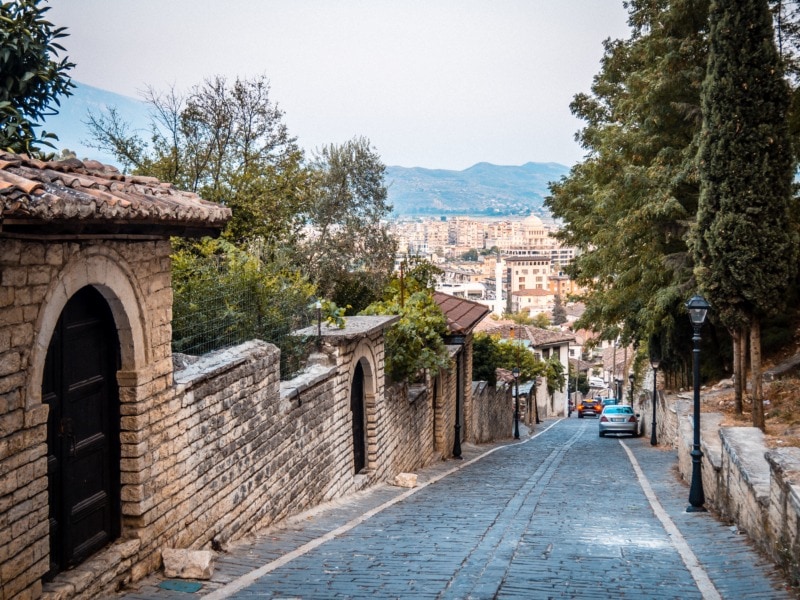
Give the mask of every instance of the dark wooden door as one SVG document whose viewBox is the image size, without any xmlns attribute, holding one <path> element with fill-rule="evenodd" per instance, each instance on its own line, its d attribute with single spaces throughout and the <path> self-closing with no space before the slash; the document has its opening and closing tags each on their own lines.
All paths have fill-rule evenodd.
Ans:
<svg viewBox="0 0 800 600">
<path fill-rule="evenodd" d="M 48 425 L 48 481 L 50 528 L 50 576 L 79 563 L 117 537 L 120 530 L 119 469 L 119 404 L 116 377 L 119 361 L 119 343 L 113 318 L 107 303 L 100 293 L 92 287 L 84 287 L 70 299 L 62 312 L 49 346 L 44 369 L 42 398 L 50 407 Z"/>
<path fill-rule="evenodd" d="M 364 407 L 364 374 L 362 366 L 359 362 L 355 368 L 351 390 L 351 395 L 350 404 L 352 416 L 353 450 L 354 448 L 354 470 L 357 474 L 364 469 L 366 465 L 365 422 Z"/>
</svg>

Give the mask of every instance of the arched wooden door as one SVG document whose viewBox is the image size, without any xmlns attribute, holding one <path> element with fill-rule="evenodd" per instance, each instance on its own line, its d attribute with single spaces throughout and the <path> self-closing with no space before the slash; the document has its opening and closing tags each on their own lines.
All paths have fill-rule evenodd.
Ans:
<svg viewBox="0 0 800 600">
<path fill-rule="evenodd" d="M 116 372 L 119 367 L 119 342 L 114 321 L 107 302 L 95 288 L 89 286 L 81 289 L 68 301 L 59 319 L 49 346 L 43 375 L 42 398 L 50 407 L 48 423 L 48 481 L 50 528 L 50 567 L 48 577 L 77 564 L 119 536 L 120 530 L 119 424 L 120 418 Z"/>
<path fill-rule="evenodd" d="M 352 416 L 352 430 L 354 457 L 354 472 L 359 474 L 366 466 L 365 404 L 364 399 L 364 371 L 360 361 L 355 367 L 351 389 L 350 405 Z"/>
</svg>

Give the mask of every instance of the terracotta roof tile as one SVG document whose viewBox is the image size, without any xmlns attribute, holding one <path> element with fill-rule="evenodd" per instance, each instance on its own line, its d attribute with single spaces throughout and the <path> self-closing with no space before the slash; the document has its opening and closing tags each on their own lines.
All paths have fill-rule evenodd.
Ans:
<svg viewBox="0 0 800 600">
<path fill-rule="evenodd" d="M 575 341 L 575 337 L 572 333 L 559 331 L 554 331 L 540 328 L 528 325 L 519 325 L 510 320 L 504 320 L 488 320 L 483 322 L 477 329 L 490 335 L 496 335 L 502 338 L 507 339 L 513 336 L 515 338 L 529 341 L 533 347 L 539 348 L 553 346 Z"/>
<path fill-rule="evenodd" d="M 95 161 L 72 159 L 46 162 L 0 151 L 0 229 L 8 231 L 24 219 L 25 227 L 71 226 L 73 230 L 84 224 L 92 224 L 94 231 L 102 231 L 104 226 L 134 232 L 146 226 L 148 231 L 167 233 L 190 230 L 200 233 L 217 233 L 231 217 L 230 208 L 204 200 L 194 193 L 178 190 L 171 184 L 152 177 L 124 175 L 114 168 Z"/>
<path fill-rule="evenodd" d="M 434 300 L 441 309 L 447 319 L 448 324 L 448 328 L 451 334 L 461 335 L 470 333 L 475 327 L 490 311 L 488 307 L 472 301 L 439 292 L 434 292 Z"/>
</svg>

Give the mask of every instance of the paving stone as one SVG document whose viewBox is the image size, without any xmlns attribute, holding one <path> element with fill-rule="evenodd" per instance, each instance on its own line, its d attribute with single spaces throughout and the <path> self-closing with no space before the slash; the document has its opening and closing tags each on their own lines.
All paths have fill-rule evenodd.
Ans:
<svg viewBox="0 0 800 600">
<path fill-rule="evenodd" d="M 623 444 L 632 450 L 660 502 L 682 534 L 722 598 L 794 598 L 777 569 L 756 552 L 745 536 L 735 534 L 710 513 L 686 513 L 689 488 L 675 477 L 676 452 L 650 446 L 648 439 L 598 438 L 596 420 L 573 419 L 543 422 L 536 437 L 523 436 L 522 442 L 490 447 L 464 446 L 464 462 L 446 461 L 419 472 L 418 486 L 412 494 L 339 535 L 275 569 L 229 596 L 233 598 L 453 598 L 631 598 L 702 598 L 700 591 L 637 481 Z M 220 588 L 244 569 L 257 569 L 408 491 L 386 485 L 315 510 L 269 530 L 219 556 L 214 580 L 204 585 L 199 596 Z M 147 581 L 127 600 L 187 598 L 157 587 Z M 426 486 L 426 483 L 458 466 L 455 472 Z"/>
</svg>

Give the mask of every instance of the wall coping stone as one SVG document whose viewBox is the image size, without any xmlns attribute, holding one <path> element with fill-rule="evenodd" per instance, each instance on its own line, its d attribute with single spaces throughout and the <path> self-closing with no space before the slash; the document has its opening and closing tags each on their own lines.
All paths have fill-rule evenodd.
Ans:
<svg viewBox="0 0 800 600">
<path fill-rule="evenodd" d="M 298 396 L 307 390 L 329 379 L 337 370 L 336 366 L 331 366 L 320 364 L 312 364 L 291 380 L 280 382 L 280 395 L 281 399 L 291 399 Z"/>
<path fill-rule="evenodd" d="M 790 499 L 795 512 L 800 513 L 800 448 L 794 447 L 774 449 L 767 451 L 765 457 L 773 471 L 773 476 L 785 483 L 790 493 Z"/>
<path fill-rule="evenodd" d="M 767 461 L 773 468 L 776 473 L 780 474 L 782 478 L 793 485 L 800 484 L 800 448 L 796 447 L 774 448 L 766 452 L 765 457 Z"/>
<path fill-rule="evenodd" d="M 332 342 L 348 341 L 365 337 L 384 330 L 399 320 L 401 316 L 395 315 L 381 316 L 357 316 L 345 317 L 345 327 L 342 328 L 323 322 L 319 330 L 322 338 Z M 314 325 L 292 332 L 293 335 L 299 336 L 316 337 L 318 333 L 317 325 Z"/>
<path fill-rule="evenodd" d="M 720 432 L 722 431 L 721 426 L 723 415 L 719 413 L 701 413 L 701 436 L 704 449 L 704 453 L 712 467 L 716 470 L 722 469 L 722 451 L 723 443 Z M 692 412 L 690 412 L 688 417 L 693 418 Z"/>
<path fill-rule="evenodd" d="M 180 390 L 205 379 L 211 378 L 259 356 L 264 356 L 272 348 L 276 348 L 272 344 L 259 340 L 252 340 L 230 348 L 214 351 L 204 355 L 184 368 L 174 373 L 173 378 L 174 383 Z"/>
<path fill-rule="evenodd" d="M 719 435 L 727 452 L 738 466 L 743 478 L 753 489 L 760 501 L 766 502 L 769 495 L 770 479 L 770 467 L 765 455 L 765 448 L 764 433 L 756 427 L 724 427 L 719 430 Z"/>
</svg>

